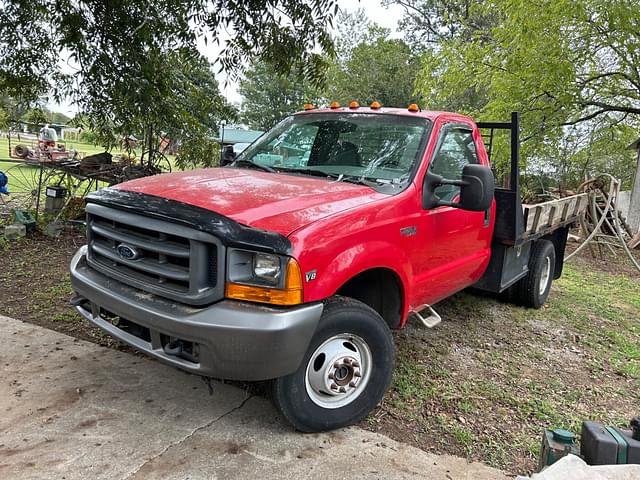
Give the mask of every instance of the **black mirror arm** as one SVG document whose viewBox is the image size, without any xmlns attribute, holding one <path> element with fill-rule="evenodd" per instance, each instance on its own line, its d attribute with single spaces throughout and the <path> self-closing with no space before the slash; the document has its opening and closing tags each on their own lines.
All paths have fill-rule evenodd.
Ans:
<svg viewBox="0 0 640 480">
<path fill-rule="evenodd" d="M 439 185 L 452 185 L 461 187 L 470 185 L 469 184 L 469 182 L 462 180 L 451 180 L 443 179 L 439 181 Z"/>
<path fill-rule="evenodd" d="M 456 208 L 461 208 L 462 206 L 460 203 L 456 202 L 447 201 L 443 200 L 439 200 L 437 204 L 437 206 L 448 206 Z"/>
<path fill-rule="evenodd" d="M 442 185 L 452 185 L 462 187 L 468 185 L 468 182 L 461 180 L 450 180 L 434 174 L 428 173 L 425 182 L 425 191 L 429 192 L 429 196 L 423 199 L 423 208 L 433 208 L 439 206 L 449 206 L 457 208 L 461 207 L 460 203 L 441 200 L 434 193 L 435 188 Z"/>
<path fill-rule="evenodd" d="M 451 180 L 443 179 L 439 182 L 441 186 L 442 185 L 452 185 L 462 187 L 469 185 L 469 182 L 461 180 Z M 462 204 L 458 202 L 454 202 L 442 200 L 438 200 L 438 206 L 448 206 L 456 208 L 461 208 Z"/>
</svg>

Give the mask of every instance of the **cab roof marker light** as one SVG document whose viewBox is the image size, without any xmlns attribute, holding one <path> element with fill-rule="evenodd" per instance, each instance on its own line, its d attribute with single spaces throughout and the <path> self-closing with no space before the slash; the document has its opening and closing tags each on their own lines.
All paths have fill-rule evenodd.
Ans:
<svg viewBox="0 0 640 480">
<path fill-rule="evenodd" d="M 358 109 L 360 106 L 358 102 L 354 100 L 350 102 L 349 107 L 351 109 Z"/>
<path fill-rule="evenodd" d="M 419 106 L 415 103 L 413 103 L 409 105 L 407 109 L 411 112 L 416 112 L 420 111 L 420 110 Z"/>
<path fill-rule="evenodd" d="M 331 109 L 336 109 L 340 108 L 340 104 L 336 101 L 335 101 L 331 103 L 330 106 Z"/>
<path fill-rule="evenodd" d="M 314 109 L 314 105 L 310 103 L 305 103 L 303 107 L 305 111 L 311 110 Z"/>
<path fill-rule="evenodd" d="M 370 105 L 370 109 L 375 110 L 379 109 L 381 108 L 381 104 L 377 101 L 373 101 Z"/>
</svg>

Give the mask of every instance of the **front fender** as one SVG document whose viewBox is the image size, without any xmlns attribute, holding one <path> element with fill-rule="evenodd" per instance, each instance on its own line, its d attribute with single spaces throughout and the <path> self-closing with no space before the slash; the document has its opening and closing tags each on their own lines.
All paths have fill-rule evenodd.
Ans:
<svg viewBox="0 0 640 480">
<path fill-rule="evenodd" d="M 304 292 L 305 301 L 309 302 L 324 299 L 333 295 L 348 281 L 362 272 L 375 268 L 385 268 L 394 272 L 398 277 L 402 285 L 403 307 L 402 319 L 408 314 L 411 283 L 409 280 L 412 276 L 411 265 L 405 251 L 392 243 L 383 241 L 373 240 L 352 245 L 334 255 L 327 255 L 326 261 L 322 262 L 311 271 L 315 270 L 315 278 L 303 273 L 305 285 Z M 303 272 L 308 272 L 305 259 L 301 259 Z"/>
</svg>

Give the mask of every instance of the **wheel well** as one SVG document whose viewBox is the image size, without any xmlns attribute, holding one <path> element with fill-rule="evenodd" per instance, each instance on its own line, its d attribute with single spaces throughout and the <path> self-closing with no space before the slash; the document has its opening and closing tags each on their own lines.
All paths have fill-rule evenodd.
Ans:
<svg viewBox="0 0 640 480">
<path fill-rule="evenodd" d="M 403 302 L 403 293 L 401 280 L 396 273 L 389 269 L 385 268 L 374 268 L 360 273 L 348 281 L 339 288 L 336 294 L 356 299 L 366 304 L 376 310 L 391 328 L 395 328 L 399 326 L 402 320 Z"/>
</svg>

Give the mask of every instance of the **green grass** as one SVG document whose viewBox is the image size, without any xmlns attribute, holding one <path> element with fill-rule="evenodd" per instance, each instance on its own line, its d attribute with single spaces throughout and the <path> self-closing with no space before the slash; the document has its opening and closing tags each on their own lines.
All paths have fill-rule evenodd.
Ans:
<svg viewBox="0 0 640 480">
<path fill-rule="evenodd" d="M 83 142 L 69 141 L 61 141 L 57 143 L 65 144 L 68 149 L 73 149 L 85 155 L 91 155 L 105 151 L 104 147 L 88 144 Z M 5 134 L 0 139 L 0 165 L 2 165 L 4 160 L 10 160 L 9 149 L 9 143 Z M 30 146 L 36 141 L 29 139 L 18 141 L 17 137 L 12 135 L 11 142 L 12 147 L 14 147 L 20 143 Z"/>
</svg>

